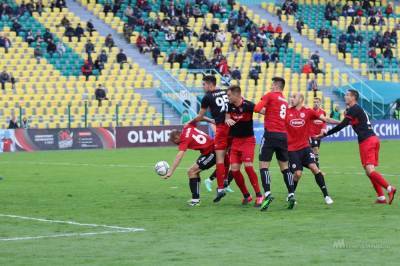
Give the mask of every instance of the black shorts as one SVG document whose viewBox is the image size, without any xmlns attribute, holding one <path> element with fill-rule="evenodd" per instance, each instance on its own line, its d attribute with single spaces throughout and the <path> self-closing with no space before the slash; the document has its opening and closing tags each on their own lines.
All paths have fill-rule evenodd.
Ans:
<svg viewBox="0 0 400 266">
<path fill-rule="evenodd" d="M 288 155 L 288 146 L 287 137 L 280 137 L 278 138 L 269 136 L 265 134 L 264 135 L 261 141 L 261 143 L 259 157 L 259 161 L 270 162 L 272 159 L 274 153 L 275 153 L 277 160 L 283 162 L 287 162 L 289 158 Z"/>
<path fill-rule="evenodd" d="M 197 164 L 201 170 L 206 170 L 212 167 L 216 164 L 216 156 L 215 152 L 212 152 L 206 155 L 201 155 L 197 160 Z"/>
<path fill-rule="evenodd" d="M 310 147 L 309 147 L 296 151 L 290 151 L 288 152 L 289 158 L 289 166 L 292 172 L 298 171 L 298 170 L 302 171 L 304 166 L 305 167 L 309 168 L 308 167 L 309 164 L 316 163 L 315 159 L 315 155 Z"/>
<path fill-rule="evenodd" d="M 321 143 L 321 139 L 317 138 L 310 138 L 310 145 L 312 148 L 317 147 L 319 148 Z"/>
</svg>

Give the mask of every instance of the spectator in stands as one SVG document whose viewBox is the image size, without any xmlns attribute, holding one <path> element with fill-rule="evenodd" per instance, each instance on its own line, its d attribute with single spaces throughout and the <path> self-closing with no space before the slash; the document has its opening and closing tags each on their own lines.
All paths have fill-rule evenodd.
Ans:
<svg viewBox="0 0 400 266">
<path fill-rule="evenodd" d="M 149 47 L 147 45 L 146 38 L 141 34 L 137 37 L 136 41 L 136 45 L 140 52 L 140 53 L 144 53 L 148 51 L 149 51 Z"/>
<path fill-rule="evenodd" d="M 282 36 L 280 33 L 275 39 L 274 44 L 275 48 L 279 50 L 280 50 L 280 49 L 283 45 L 283 41 Z"/>
<path fill-rule="evenodd" d="M 281 24 L 278 24 L 275 29 L 275 33 L 282 34 L 283 32 L 283 30 Z"/>
<path fill-rule="evenodd" d="M 34 42 L 35 42 L 35 37 L 32 32 L 33 31 L 29 30 L 26 35 L 25 37 L 25 41 L 30 45 Z"/>
<path fill-rule="evenodd" d="M 101 75 L 103 68 L 104 70 L 104 62 L 101 60 L 100 55 L 98 56 L 97 57 L 93 65 L 93 68 L 98 70 Z"/>
<path fill-rule="evenodd" d="M 298 32 L 301 36 L 302 33 L 302 29 L 304 28 L 304 23 L 302 19 L 298 19 L 300 20 L 297 20 L 296 24 L 296 28 Z"/>
<path fill-rule="evenodd" d="M 0 74 L 0 78 L 1 88 L 4 92 L 5 88 L 6 81 L 7 82 L 9 82 L 11 77 L 10 76 L 10 75 L 6 70 L 5 68 Z"/>
<path fill-rule="evenodd" d="M 105 50 L 103 49 L 99 55 L 98 56 L 99 60 L 104 63 L 107 63 L 108 59 L 108 56 Z"/>
<path fill-rule="evenodd" d="M 102 105 L 102 101 L 107 100 L 108 100 L 107 95 L 106 97 L 106 92 L 105 87 L 100 84 L 99 84 L 98 88 L 95 91 L 95 98 L 98 102 L 98 107 L 101 107 Z"/>
<path fill-rule="evenodd" d="M 66 48 L 64 44 L 60 41 L 57 42 L 57 48 L 56 46 L 57 52 L 61 58 L 66 52 Z"/>
<path fill-rule="evenodd" d="M 156 45 L 155 45 L 152 50 L 152 57 L 154 61 L 155 64 L 157 64 L 158 57 L 160 56 L 161 52 L 158 46 Z"/>
<path fill-rule="evenodd" d="M 10 119 L 8 129 L 17 129 L 19 128 L 17 120 L 15 116 L 14 116 Z"/>
<path fill-rule="evenodd" d="M 389 3 L 385 10 L 386 17 L 389 18 L 393 13 L 393 7 L 391 3 Z"/>
<path fill-rule="evenodd" d="M 82 28 L 80 23 L 78 23 L 76 28 L 75 31 L 75 36 L 78 38 L 78 42 L 82 41 L 81 40 L 81 38 L 84 34 L 84 29 Z"/>
<path fill-rule="evenodd" d="M 253 53 L 253 61 L 257 63 L 261 63 L 262 61 L 262 56 L 261 49 L 262 48 L 258 47 L 257 46 L 256 51 L 257 52 Z"/>
<path fill-rule="evenodd" d="M 128 63 L 127 58 L 127 57 L 123 51 L 123 49 L 120 49 L 120 50 L 116 57 L 117 63 L 121 64 L 120 65 L 120 69 L 123 69 L 123 64 Z"/>
<path fill-rule="evenodd" d="M 355 34 L 356 32 L 356 31 L 355 27 L 353 23 L 352 23 L 348 26 L 347 31 L 348 34 L 353 34 L 351 33 Z"/>
<path fill-rule="evenodd" d="M 86 77 L 86 81 L 90 80 L 89 79 L 89 76 L 92 75 L 93 71 L 92 73 L 92 66 L 89 61 L 90 60 L 85 60 L 85 62 L 83 66 L 81 67 L 81 71 L 84 76 Z"/>
<path fill-rule="evenodd" d="M 279 62 L 280 60 L 278 51 L 275 49 L 274 49 L 270 56 L 270 62 L 275 63 L 275 64 Z"/>
<path fill-rule="evenodd" d="M 307 75 L 307 79 L 309 76 L 309 74 L 313 73 L 312 62 L 312 60 L 309 60 L 311 61 L 307 61 L 309 62 L 305 64 L 302 68 L 302 73 Z"/>
<path fill-rule="evenodd" d="M 57 51 L 57 48 L 55 44 L 52 40 L 49 40 L 47 44 L 47 53 L 51 56 L 49 57 L 53 57 L 54 53 L 58 52 Z"/>
<path fill-rule="evenodd" d="M 89 33 L 90 37 L 94 36 L 93 35 L 93 31 L 94 32 L 96 31 L 94 25 L 90 19 L 88 22 L 87 20 L 86 29 Z"/>
<path fill-rule="evenodd" d="M 16 32 L 16 33 L 18 37 L 21 30 L 22 30 L 22 26 L 18 21 L 17 19 L 13 19 L 12 30 Z"/>
<path fill-rule="evenodd" d="M 229 67 L 227 61 L 223 56 L 222 58 L 219 63 L 218 63 L 216 67 L 218 71 L 221 75 L 225 76 L 229 74 Z"/>
<path fill-rule="evenodd" d="M 375 65 L 377 62 L 377 54 L 375 48 L 371 48 L 368 53 L 368 57 L 371 59 L 373 59 Z"/>
<path fill-rule="evenodd" d="M 390 62 L 388 63 L 392 63 L 393 55 L 394 57 L 393 52 L 389 45 L 387 45 L 386 48 L 383 53 L 384 58 L 385 58 Z"/>
<path fill-rule="evenodd" d="M 35 6 L 35 11 L 40 15 L 38 16 L 42 16 L 42 14 L 44 7 L 42 0 L 38 0 Z"/>
<path fill-rule="evenodd" d="M 127 23 L 125 23 L 123 29 L 123 34 L 124 36 L 127 41 L 130 41 L 130 38 L 133 32 L 133 27 L 131 26 Z"/>
<path fill-rule="evenodd" d="M 37 44 L 34 50 L 34 56 L 37 60 L 38 65 L 40 63 L 40 59 L 43 57 L 43 53 L 39 44 Z"/>
<path fill-rule="evenodd" d="M 341 113 L 338 106 L 336 105 L 333 110 L 332 110 L 330 114 L 330 118 L 337 120 L 337 121 L 341 121 Z"/>
<path fill-rule="evenodd" d="M 232 71 L 231 76 L 233 80 L 241 80 L 241 73 L 239 69 L 239 67 L 234 67 L 236 68 Z"/>
<path fill-rule="evenodd" d="M 319 51 L 315 51 L 311 56 L 310 58 L 313 62 L 313 63 L 317 69 L 319 67 L 320 57 L 319 55 Z"/>
<path fill-rule="evenodd" d="M 345 59 L 346 57 L 346 43 L 347 42 L 343 41 L 339 43 L 338 46 L 338 50 L 341 54 L 342 52 Z"/>
<path fill-rule="evenodd" d="M 64 36 L 68 37 L 69 42 L 72 42 L 72 37 L 76 36 L 75 35 L 75 31 L 74 29 L 71 25 L 67 25 L 65 29 Z"/>
<path fill-rule="evenodd" d="M 110 2 L 106 1 L 103 6 L 103 11 L 105 14 L 106 17 L 108 13 L 112 11 L 112 7 Z M 129 4 L 128 7 L 129 8 L 130 8 Z"/>
<path fill-rule="evenodd" d="M 88 39 L 85 45 L 85 50 L 89 58 L 91 55 L 91 54 L 95 52 L 95 47 L 93 43 L 92 43 L 90 39 Z"/>
<path fill-rule="evenodd" d="M 53 41 L 53 36 L 48 28 L 46 28 L 45 32 L 42 37 L 45 42 L 48 43 L 51 41 Z"/>
<path fill-rule="evenodd" d="M 62 26 L 65 28 L 69 27 L 70 25 L 70 21 L 66 18 L 68 17 L 64 16 L 63 17 L 59 25 L 56 25 L 57 27 Z"/>
<path fill-rule="evenodd" d="M 362 33 L 358 33 L 356 37 L 356 43 L 360 45 L 363 43 L 363 39 L 364 40 L 362 35 L 360 34 Z"/>
<path fill-rule="evenodd" d="M 317 82 L 315 78 L 311 78 L 308 82 L 307 86 L 307 90 L 313 92 L 314 97 L 317 97 L 318 86 Z"/>
<path fill-rule="evenodd" d="M 240 34 L 235 34 L 233 37 L 232 45 L 234 49 L 240 50 L 241 47 L 243 47 L 243 44 Z"/>
<path fill-rule="evenodd" d="M 5 53 L 8 53 L 9 49 L 11 46 L 12 45 L 10 40 L 7 37 L 0 34 L 0 47 L 3 47 L 5 49 Z"/>
<path fill-rule="evenodd" d="M 285 51 L 287 51 L 289 44 L 290 43 L 292 42 L 291 37 L 292 39 L 291 34 L 292 33 L 288 32 L 284 35 L 283 40 L 283 44 L 285 48 Z"/>
<path fill-rule="evenodd" d="M 21 122 L 21 128 L 28 129 L 29 128 L 29 124 L 27 123 L 29 123 L 26 117 L 23 117 L 23 118 Z"/>
<path fill-rule="evenodd" d="M 249 75 L 250 79 L 253 79 L 255 83 L 256 87 L 258 84 L 259 74 L 258 70 L 254 67 L 253 66 L 250 70 Z"/>
<path fill-rule="evenodd" d="M 113 47 L 115 46 L 115 44 L 111 34 L 108 34 L 105 39 L 105 45 L 109 50 L 110 52 L 112 48 Z"/>
</svg>

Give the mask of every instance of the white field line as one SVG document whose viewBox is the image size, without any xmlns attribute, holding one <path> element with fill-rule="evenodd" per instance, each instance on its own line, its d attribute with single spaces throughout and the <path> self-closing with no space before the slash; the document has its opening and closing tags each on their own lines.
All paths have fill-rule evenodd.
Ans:
<svg viewBox="0 0 400 266">
<path fill-rule="evenodd" d="M 76 237 L 85 237 L 90 236 L 101 235 L 119 233 L 127 233 L 136 232 L 134 231 L 122 230 L 116 231 L 118 230 L 113 230 L 111 231 L 92 232 L 80 233 L 72 233 L 60 234 L 48 235 L 36 236 L 16 237 L 4 238 L 0 238 L 0 241 L 14 241 L 33 240 L 51 238 L 55 238 Z"/>
<path fill-rule="evenodd" d="M 24 216 L 5 214 L 0 214 L 0 217 L 17 218 L 15 219 L 28 220 L 41 222 L 50 223 L 55 223 L 73 225 L 77 226 L 92 227 L 100 227 L 109 229 L 120 230 L 136 232 L 137 231 L 142 231 L 146 230 L 142 228 L 127 227 L 123 227 L 111 225 L 93 224 L 85 223 L 81 223 L 73 221 L 52 220 L 50 219 L 37 218 Z"/>
<path fill-rule="evenodd" d="M 73 221 L 67 221 L 46 219 L 15 215 L 5 214 L 0 214 L 0 217 L 12 218 L 16 219 L 34 221 L 48 223 L 65 224 L 77 226 L 97 228 L 113 229 L 111 230 L 96 232 L 70 233 L 49 235 L 35 236 L 18 237 L 0 238 L 0 241 L 13 241 L 30 240 L 50 238 L 71 237 L 84 237 L 89 236 L 110 234 L 117 233 L 130 233 L 134 232 L 145 231 L 146 230 L 142 228 L 128 227 L 123 227 L 119 226 L 98 224 L 86 223 L 81 223 Z"/>
</svg>

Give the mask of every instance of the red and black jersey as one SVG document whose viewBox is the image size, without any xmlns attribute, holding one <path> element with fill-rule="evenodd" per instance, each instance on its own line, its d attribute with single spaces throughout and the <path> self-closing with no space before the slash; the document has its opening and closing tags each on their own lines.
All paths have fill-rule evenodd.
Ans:
<svg viewBox="0 0 400 266">
<path fill-rule="evenodd" d="M 288 109 L 286 118 L 286 122 L 288 135 L 288 151 L 297 151 L 309 147 L 309 128 L 313 120 L 319 118 L 319 114 L 312 109 L 304 107 L 298 110 L 295 106 Z"/>
<path fill-rule="evenodd" d="M 258 113 L 265 106 L 264 125 L 266 132 L 270 132 L 286 134 L 287 132 L 285 122 L 286 117 L 286 113 L 288 106 L 287 100 L 283 96 L 282 92 L 270 92 L 263 96 L 261 100 L 257 105 L 255 109 Z"/>
<path fill-rule="evenodd" d="M 323 121 L 319 119 L 314 119 L 310 125 L 309 129 L 310 137 L 313 138 L 314 138 L 320 134 L 322 129 L 326 129 L 326 122 Z M 312 109 L 318 114 L 319 118 L 322 115 L 326 117 L 326 112 L 320 108 L 316 109 Z"/>
<path fill-rule="evenodd" d="M 201 102 L 201 108 L 207 109 L 209 108 L 212 117 L 215 121 L 217 125 L 218 124 L 224 123 L 225 119 L 225 115 L 228 110 L 227 111 L 229 102 L 228 97 L 226 93 L 226 90 L 224 90 L 216 89 L 218 90 L 206 92 Z"/>
<path fill-rule="evenodd" d="M 241 138 L 246 137 L 254 136 L 253 123 L 253 115 L 255 104 L 247 100 L 243 99 L 242 100 L 241 104 L 238 106 L 231 104 L 228 105 L 228 112 L 230 116 L 236 123 L 230 129 L 230 136 Z"/>
<path fill-rule="evenodd" d="M 368 116 L 364 109 L 357 104 L 356 104 L 351 107 L 349 107 L 346 111 L 345 117 L 343 121 L 335 127 L 328 131 L 326 135 L 330 135 L 335 133 L 339 131 L 348 125 L 351 125 L 358 137 L 358 142 L 360 143 L 364 140 L 372 136 L 376 136 L 373 130 Z"/>
<path fill-rule="evenodd" d="M 196 150 L 200 151 L 201 154 L 206 155 L 214 151 L 214 142 L 209 135 L 198 129 L 192 124 L 187 124 L 183 129 L 183 130 L 180 136 L 180 141 L 178 149 L 181 151 L 185 151 L 188 149 Z"/>
<path fill-rule="evenodd" d="M 353 127 L 354 132 L 357 134 L 359 143 L 368 138 L 372 136 L 376 136 L 368 117 L 367 113 L 357 103 L 351 107 L 347 108 L 345 117 L 341 123 L 327 132 L 327 136 L 334 134 L 349 125 Z"/>
</svg>

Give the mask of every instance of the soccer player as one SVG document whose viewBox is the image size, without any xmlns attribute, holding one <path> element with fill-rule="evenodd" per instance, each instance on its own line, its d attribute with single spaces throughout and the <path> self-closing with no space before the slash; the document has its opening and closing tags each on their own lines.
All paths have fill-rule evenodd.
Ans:
<svg viewBox="0 0 400 266">
<path fill-rule="evenodd" d="M 367 176 L 368 176 L 377 194 L 377 198 L 376 203 L 381 204 L 385 204 L 387 203 L 385 195 L 382 188 L 386 189 L 388 193 L 388 203 L 392 204 L 396 191 L 395 187 L 389 184 L 387 180 L 374 168 L 378 166 L 379 156 L 380 142 L 373 130 L 368 116 L 361 106 L 358 105 L 359 94 L 357 90 L 349 89 L 344 96 L 347 107 L 345 117 L 340 124 L 326 132 L 328 133 L 321 134 L 321 137 L 328 136 L 340 131 L 350 124 L 358 137 L 360 157 L 363 166 Z"/>
<path fill-rule="evenodd" d="M 285 80 L 280 77 L 274 77 L 272 80 L 272 90 L 263 96 L 261 100 L 255 107 L 254 111 L 258 113 L 264 114 L 264 133 L 260 148 L 259 160 L 260 162 L 260 172 L 262 183 L 265 193 L 265 199 L 261 206 L 261 211 L 267 210 L 273 199 L 270 189 L 271 177 L 268 169 L 274 153 L 275 153 L 281 171 L 288 191 L 288 195 L 287 199 L 288 203 L 288 209 L 293 209 L 295 204 L 294 185 L 293 176 L 288 167 L 288 155 L 287 132 L 285 122 L 288 105 L 287 101 L 283 95 L 282 92 L 285 86 Z"/>
<path fill-rule="evenodd" d="M 230 126 L 230 136 L 232 136 L 232 144 L 230 150 L 230 166 L 232 174 L 244 197 L 241 204 L 245 205 L 251 202 L 252 198 L 246 187 L 245 182 L 240 170 L 242 163 L 244 164 L 245 169 L 256 195 L 255 207 L 260 207 L 263 201 L 263 197 L 260 191 L 257 175 L 253 168 L 254 152 L 256 141 L 253 128 L 253 121 L 254 103 L 253 103 L 242 98 L 240 86 L 230 86 L 227 91 L 229 101 L 228 110 L 225 120 L 226 124 Z"/>
<path fill-rule="evenodd" d="M 309 130 L 310 128 L 310 144 L 312 149 L 315 156 L 316 165 L 319 167 L 319 151 L 321 142 L 320 138 L 316 137 L 321 133 L 326 132 L 326 123 L 323 121 L 319 119 L 314 119 L 310 125 Z M 319 116 L 322 115 L 326 118 L 326 113 L 321 107 L 321 99 L 317 97 L 315 97 L 313 103 L 313 109 Z"/>
<path fill-rule="evenodd" d="M 229 126 L 225 124 L 225 117 L 228 107 L 228 98 L 225 90 L 217 89 L 216 86 L 216 78 L 210 75 L 203 78 L 203 87 L 205 94 L 201 102 L 201 108 L 197 116 L 191 121 L 196 122 L 203 121 L 205 117 L 207 110 L 211 111 L 211 115 L 215 122 L 216 126 L 215 138 L 214 138 L 216 158 L 216 174 L 218 187 L 216 196 L 213 202 L 219 202 L 225 195 L 224 182 L 226 173 L 228 172 L 224 163 L 225 159 L 226 151 L 228 147 L 229 130 Z"/>
<path fill-rule="evenodd" d="M 175 130 L 170 133 L 170 141 L 178 145 L 179 152 L 178 152 L 172 165 L 168 172 L 163 178 L 167 179 L 172 176 L 176 169 L 179 165 L 187 149 L 198 150 L 201 154 L 196 163 L 191 166 L 187 172 L 189 179 L 189 186 L 192 194 L 192 198 L 189 202 L 189 206 L 198 206 L 200 203 L 200 186 L 201 182 L 199 173 L 214 166 L 216 161 L 216 156 L 214 150 L 214 143 L 210 136 L 198 129 L 196 127 L 194 123 L 190 123 L 185 125 L 182 131 Z"/>
<path fill-rule="evenodd" d="M 291 107 L 287 110 L 286 123 L 288 134 L 288 146 L 289 164 L 291 169 L 294 174 L 294 184 L 295 190 L 302 175 L 303 170 L 303 166 L 309 168 L 313 174 L 316 182 L 322 191 L 326 204 L 331 204 L 334 202 L 329 195 L 325 182 L 323 173 L 320 170 L 316 163 L 315 156 L 309 144 L 309 127 L 313 124 L 313 120 L 319 119 L 320 120 L 326 122 L 338 124 L 340 122 L 329 118 L 327 118 L 319 112 L 303 106 L 304 102 L 304 96 L 300 93 L 291 94 L 290 101 Z"/>
</svg>

